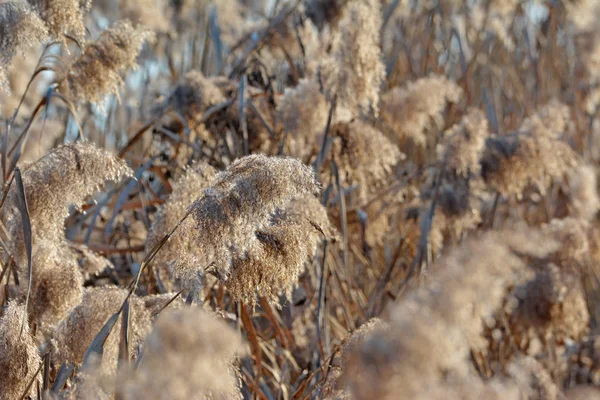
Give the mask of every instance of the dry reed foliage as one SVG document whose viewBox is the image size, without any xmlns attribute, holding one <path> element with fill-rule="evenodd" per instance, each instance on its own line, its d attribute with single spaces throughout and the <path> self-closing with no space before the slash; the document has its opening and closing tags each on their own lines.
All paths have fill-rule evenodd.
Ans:
<svg viewBox="0 0 600 400">
<path fill-rule="evenodd" d="M 81 301 L 56 328 L 54 332 L 55 350 L 53 361 L 57 367 L 67 361 L 80 366 L 85 354 L 93 339 L 110 317 L 120 309 L 128 293 L 126 290 L 115 287 L 86 288 Z M 151 324 L 151 315 L 142 299 L 134 295 L 130 298 L 129 347 L 134 360 L 139 354 L 142 343 L 146 335 L 150 332 Z M 107 377 L 114 377 L 117 370 L 121 325 L 121 319 L 119 319 L 104 344 L 100 370 L 100 374 Z"/>
<path fill-rule="evenodd" d="M 424 146 L 433 139 L 430 135 L 436 135 L 436 129 L 442 129 L 444 112 L 449 104 L 458 103 L 463 97 L 463 91 L 457 84 L 442 76 L 433 75 L 409 83 L 404 87 L 393 88 L 381 96 L 381 116 L 384 130 L 396 138 L 401 143 L 409 140 L 420 146 Z"/>
<path fill-rule="evenodd" d="M 25 392 L 28 384 L 33 378 L 41 362 L 38 350 L 29 329 L 25 307 L 13 300 L 7 304 L 0 319 L 0 367 L 2 371 L 0 375 L 0 398 L 8 400 L 15 400 L 20 399 L 22 395 L 29 396 L 33 399 L 37 399 L 36 385 L 32 385 L 30 392 Z M 37 375 L 36 381 L 41 383 L 41 376 Z"/>
<path fill-rule="evenodd" d="M 6 198 L 0 201 L 0 370 L 0 398 L 19 399 L 42 354 L 52 351 L 51 369 L 41 368 L 28 397 L 41 397 L 45 376 L 51 388 L 63 361 L 77 366 L 55 398 L 186 398 L 491 399 L 548 400 L 594 396 L 589 390 L 600 385 L 600 235 L 597 173 L 600 156 L 600 6 L 593 1 L 539 1 L 217 0 L 97 0 L 88 14 L 89 0 L 0 1 L 0 139 L 0 152 Z M 119 309 L 132 289 L 127 360 L 116 361 L 123 348 L 121 317 L 106 342 L 103 357 L 93 356 L 80 366 L 86 350 L 105 322 Z M 27 270 L 26 241 L 15 185 L 10 183 L 14 164 L 22 171 L 33 230 L 32 275 Z M 137 178 L 88 200 L 107 181 L 131 177 L 130 165 Z M 77 143 L 50 150 L 61 141 L 70 142 L 81 125 L 81 136 L 108 149 Z M 251 352 L 236 359 L 241 336 L 247 338 Z M 236 324 L 238 334 L 212 314 Z M 27 311 L 23 304 L 30 281 L 32 286 Z M 146 28 L 157 33 L 145 46 Z M 161 239 L 177 227 L 168 242 Z"/>
<path fill-rule="evenodd" d="M 63 320 L 68 314 L 70 310 L 81 302 L 83 291 L 83 276 L 76 258 L 66 245 L 57 243 L 38 237 L 34 243 L 33 262 L 33 268 L 31 280 L 31 293 L 28 308 L 29 317 L 44 331 Z M 27 273 L 23 270 L 20 274 L 24 282 L 19 291 L 24 302 L 27 292 Z"/>
<path fill-rule="evenodd" d="M 298 245 L 297 240 L 312 232 L 313 226 L 303 220 L 295 221 L 282 220 L 271 223 L 270 218 L 277 208 L 283 207 L 291 198 L 306 194 L 318 194 L 319 188 L 312 170 L 297 160 L 290 158 L 253 155 L 236 160 L 224 171 L 217 175 L 201 197 L 190 206 L 191 216 L 182 227 L 184 234 L 194 238 L 199 251 L 194 254 L 182 254 L 173 266 L 174 275 L 188 287 L 193 287 L 201 284 L 204 272 L 207 268 L 227 285 L 231 279 L 238 290 L 231 292 L 234 297 L 246 300 L 253 299 L 255 288 L 244 282 L 246 278 L 259 285 L 258 291 L 273 294 L 288 288 L 295 280 L 299 268 L 296 264 L 283 267 L 277 261 L 278 256 L 291 257 L 298 262 L 297 251 L 304 253 L 301 248 L 277 252 L 279 246 Z M 256 263 L 264 256 L 271 256 L 270 262 L 265 263 L 256 270 Z M 275 283 L 285 285 L 281 287 L 269 286 Z M 270 281 L 277 276 L 283 280 Z M 257 271 L 251 280 L 251 271 Z"/>
<path fill-rule="evenodd" d="M 350 2 L 344 7 L 338 30 L 334 33 L 331 56 L 325 59 L 321 66 L 321 70 L 325 92 L 331 102 L 334 98 L 341 107 L 346 107 L 354 111 L 367 114 L 372 110 L 376 114 L 378 113 L 379 93 L 381 84 L 385 74 L 385 70 L 379 46 L 381 21 L 380 1 L 370 0 L 357 0 Z"/>
<path fill-rule="evenodd" d="M 80 102 L 89 102 L 100 104 L 107 94 L 113 94 L 118 96 L 119 89 L 122 84 L 122 79 L 120 75 L 122 71 L 133 68 L 137 65 L 136 60 L 144 42 L 150 36 L 149 32 L 140 28 L 134 28 L 129 21 L 119 21 L 110 28 L 104 31 L 94 42 L 89 44 L 81 55 L 74 62 L 70 68 L 66 80 L 67 87 L 74 99 Z"/>
<path fill-rule="evenodd" d="M 160 399 L 242 399 L 237 378 L 233 372 L 235 357 L 244 353 L 240 336 L 216 316 L 198 308 L 185 307 L 177 310 L 168 310 L 161 314 L 144 344 L 144 354 L 139 368 L 131 372 L 120 390 L 123 399 L 145 399 L 150 397 Z"/>
</svg>

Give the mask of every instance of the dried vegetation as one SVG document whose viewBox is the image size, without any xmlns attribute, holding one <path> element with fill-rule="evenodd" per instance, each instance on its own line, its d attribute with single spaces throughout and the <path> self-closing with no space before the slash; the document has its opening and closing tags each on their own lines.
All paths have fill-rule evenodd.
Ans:
<svg viewBox="0 0 600 400">
<path fill-rule="evenodd" d="M 600 7 L 593 1 L 466 1 L 308 0 L 262 1 L 0 0 L 0 399 L 465 399 L 600 399 L 600 201 L 597 175 L 600 170 Z"/>
</svg>

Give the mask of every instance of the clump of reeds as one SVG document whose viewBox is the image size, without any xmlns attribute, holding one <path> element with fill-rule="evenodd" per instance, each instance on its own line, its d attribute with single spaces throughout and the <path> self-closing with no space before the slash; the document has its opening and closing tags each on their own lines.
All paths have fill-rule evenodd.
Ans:
<svg viewBox="0 0 600 400">
<path fill-rule="evenodd" d="M 361 399 L 375 395 L 381 398 L 423 398 L 454 381 L 467 382 L 472 379 L 477 380 L 470 371 L 471 347 L 478 347 L 482 344 L 483 323 L 502 302 L 505 288 L 513 282 L 518 272 L 527 266 L 516 254 L 529 253 L 543 255 L 555 249 L 556 245 L 538 233 L 527 231 L 491 233 L 478 239 L 468 241 L 440 260 L 431 281 L 402 300 L 393 311 L 389 328 L 383 332 L 377 333 L 363 343 L 357 350 L 345 372 L 349 390 L 354 398 Z M 527 243 L 520 243 L 525 237 L 529 238 Z"/>
<path fill-rule="evenodd" d="M 138 368 L 132 371 L 119 390 L 123 399 L 144 399 L 150 397 L 161 399 L 186 399 L 194 397 L 216 399 L 242 399 L 238 379 L 233 371 L 235 358 L 244 353 L 240 336 L 216 316 L 197 308 L 186 307 L 176 310 L 167 310 L 159 316 L 152 331 L 145 340 L 143 358 Z"/>
<path fill-rule="evenodd" d="M 33 10 L 29 2 L 22 0 L 15 1 L 3 2 L 0 6 L 0 66 L 5 68 L 9 65 L 13 57 L 17 52 L 21 52 L 47 39 L 48 29 L 37 13 Z"/>
<path fill-rule="evenodd" d="M 20 216 L 18 187 L 14 185 L 8 195 L 7 203 L 4 207 L 4 221 L 7 225 L 12 239 L 12 254 L 17 264 L 17 273 L 23 283 L 19 287 L 20 295 L 24 298 L 30 293 L 29 311 L 31 319 L 44 327 L 51 326 L 64 318 L 70 309 L 78 304 L 82 296 L 83 277 L 78 260 L 78 255 L 72 252 L 64 231 L 64 221 L 68 216 L 73 205 L 79 207 L 89 195 L 93 194 L 108 180 L 117 181 L 126 176 L 131 175 L 131 170 L 121 160 L 89 143 L 76 142 L 58 148 L 31 165 L 22 172 L 22 180 L 28 207 L 29 218 L 32 226 L 32 270 L 29 276 L 25 242 L 26 238 L 23 234 Z M 31 291 L 27 288 L 31 278 Z"/>
<path fill-rule="evenodd" d="M 27 168 L 22 173 L 22 178 L 34 235 L 38 234 L 43 235 L 45 239 L 56 243 L 64 238 L 64 220 L 69 214 L 69 209 L 72 205 L 81 206 L 87 196 L 94 194 L 107 180 L 118 181 L 125 177 L 132 175 L 132 171 L 123 161 L 118 159 L 108 152 L 88 142 L 74 142 L 57 148 Z M 19 225 L 15 222 L 19 215 L 17 209 L 17 189 L 13 186 L 7 200 L 9 205 L 4 209 L 9 211 L 9 225 Z"/>
</svg>

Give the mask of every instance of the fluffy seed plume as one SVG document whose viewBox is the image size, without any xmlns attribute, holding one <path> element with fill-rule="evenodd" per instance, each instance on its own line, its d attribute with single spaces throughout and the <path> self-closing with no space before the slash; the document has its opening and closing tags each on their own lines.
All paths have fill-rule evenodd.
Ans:
<svg viewBox="0 0 600 400">
<path fill-rule="evenodd" d="M 378 130 L 370 125 L 359 120 L 348 123 L 338 123 L 331 127 L 331 134 L 334 139 L 328 158 L 337 164 L 340 176 L 340 184 L 345 188 L 358 186 L 355 196 L 359 205 L 363 203 L 370 197 L 369 196 L 383 184 L 393 171 L 394 166 L 405 157 L 395 144 L 391 143 L 389 139 Z M 325 162 L 321 172 L 321 178 L 324 185 L 331 183 L 335 185 L 335 178 L 332 174 L 329 162 Z"/>
<path fill-rule="evenodd" d="M 347 338 L 343 342 L 337 354 L 335 354 L 331 363 L 331 368 L 328 373 L 327 379 L 322 388 L 322 397 L 325 399 L 351 399 L 350 391 L 344 385 L 342 372 L 344 367 L 350 360 L 353 355 L 362 344 L 377 332 L 384 332 L 387 328 L 387 323 L 378 318 L 373 318 L 362 325 Z"/>
<path fill-rule="evenodd" d="M 243 260 L 252 261 L 252 253 L 261 254 L 263 245 L 256 233 L 269 226 L 271 214 L 278 208 L 282 208 L 293 197 L 308 194 L 316 194 L 320 191 L 313 171 L 299 161 L 291 158 L 252 155 L 237 160 L 224 171 L 218 174 L 204 194 L 191 207 L 192 215 L 182 227 L 183 232 L 195 238 L 199 253 L 182 255 L 173 266 L 173 271 L 176 278 L 192 286 L 199 284 L 204 268 L 211 266 L 212 272 L 226 283 L 235 268 L 237 276 L 243 276 Z M 284 288 L 270 288 L 276 291 Z"/>
<path fill-rule="evenodd" d="M 58 366 L 67 361 L 80 365 L 89 346 L 102 327 L 113 314 L 118 311 L 127 295 L 127 290 L 114 287 L 87 288 L 80 304 L 71 311 L 68 316 L 56 329 L 54 335 L 56 342 L 56 354 L 52 356 L 54 361 Z M 135 358 L 145 337 L 150 332 L 151 313 L 145 307 L 144 301 L 134 295 L 130 299 L 130 312 L 129 335 L 130 347 Z M 119 319 L 105 342 L 102 360 L 102 375 L 113 376 L 116 371 L 118 358 L 121 320 Z"/>
<path fill-rule="evenodd" d="M 55 39 L 60 41 L 64 41 L 64 34 L 70 34 L 81 43 L 84 41 L 86 31 L 84 23 L 85 16 L 91 5 L 91 0 L 35 0 L 32 1 L 45 23 L 51 36 Z"/>
<path fill-rule="evenodd" d="M 45 330 L 64 319 L 72 308 L 79 304 L 82 298 L 83 290 L 83 277 L 76 258 L 65 245 L 46 240 L 42 237 L 37 237 L 34 244 L 31 292 L 28 309 L 31 320 L 36 322 L 41 329 Z M 23 284 L 19 287 L 21 296 L 24 300 L 27 293 L 27 285 Z M 27 283 L 27 276 L 24 271 L 19 276 Z"/>
<path fill-rule="evenodd" d="M 534 122 L 536 118 L 526 120 L 519 132 L 510 135 L 490 137 L 486 142 L 486 147 L 482 159 L 482 175 L 486 182 L 505 196 L 515 195 L 520 196 L 527 187 L 533 185 L 543 193 L 548 189 L 553 182 L 560 179 L 578 164 L 579 160 L 577 155 L 566 142 L 558 139 L 553 127 L 546 125 L 546 121 Z M 552 157 L 548 157 L 551 153 Z"/>
<path fill-rule="evenodd" d="M 340 106 L 345 107 L 367 114 L 372 110 L 377 114 L 378 108 L 380 86 L 385 74 L 380 47 L 381 9 L 378 0 L 358 0 L 350 2 L 346 5 L 332 44 L 332 56 L 326 59 L 321 66 L 325 91 L 330 100 L 336 98 Z"/>
<path fill-rule="evenodd" d="M 318 83 L 312 80 L 304 79 L 295 88 L 286 88 L 284 95 L 278 105 L 278 118 L 288 136 L 286 136 L 286 146 L 289 154 L 304 161 L 308 161 L 313 154 L 318 150 L 320 144 L 319 139 L 324 133 L 328 115 L 327 114 L 328 109 L 325 97 L 320 91 Z"/>
<path fill-rule="evenodd" d="M 0 398 L 9 400 L 20 399 L 41 363 L 41 359 L 30 332 L 27 320 L 25 307 L 13 301 L 8 302 L 0 319 L 0 371 Z M 35 382 L 28 395 L 37 400 Z M 41 383 L 41 377 L 38 375 L 38 383 Z M 25 324 L 21 332 L 23 321 Z"/>
<path fill-rule="evenodd" d="M 255 236 L 257 242 L 253 249 L 243 256 L 234 259 L 226 284 L 233 296 L 247 303 L 253 304 L 257 292 L 276 303 L 279 292 L 285 292 L 289 299 L 293 287 L 303 269 L 305 261 L 314 254 L 319 238 L 319 228 L 310 220 L 297 213 L 286 214 L 285 210 L 276 214 L 269 225 L 256 231 Z"/>
<path fill-rule="evenodd" d="M 480 159 L 485 146 L 485 141 L 489 133 L 487 120 L 482 111 L 475 109 L 471 109 L 463 118 L 460 124 L 455 126 L 445 133 L 445 137 L 442 145 L 438 149 L 438 158 L 446 163 L 446 167 L 458 174 L 468 178 L 471 175 L 478 175 L 480 170 Z"/>
<path fill-rule="evenodd" d="M 175 88 L 170 98 L 170 102 L 173 108 L 185 118 L 189 121 L 199 121 L 204 111 L 210 107 L 223 102 L 226 100 L 220 90 L 211 80 L 207 78 L 199 71 L 194 70 L 185 74 L 183 78 Z"/>
<path fill-rule="evenodd" d="M 44 23 L 31 7 L 28 2 L 21 0 L 0 3 L 0 66 L 6 67 L 17 52 L 22 52 L 28 48 L 38 44 L 47 39 L 48 31 Z"/>
<path fill-rule="evenodd" d="M 464 92 L 458 85 L 444 77 L 433 75 L 410 83 L 403 87 L 393 88 L 382 96 L 381 116 L 385 130 L 403 142 L 410 138 L 416 145 L 424 146 L 428 143 L 427 130 L 433 127 L 443 127 L 443 114 L 448 104 L 460 102 Z"/>
<path fill-rule="evenodd" d="M 597 213 L 600 206 L 600 201 L 597 190 L 597 179 L 595 169 L 590 165 L 584 165 L 569 173 L 568 177 L 570 201 L 570 214 L 573 216 L 582 220 L 591 221 Z"/>
<path fill-rule="evenodd" d="M 242 399 L 236 378 L 231 370 L 236 355 L 243 353 L 241 338 L 236 332 L 214 316 L 199 308 L 186 307 L 176 310 L 168 310 L 159 316 L 151 333 L 145 341 L 143 359 L 138 369 L 132 373 L 121 389 L 123 399 L 131 400 L 151 398 L 180 400 L 193 398 L 212 399 Z"/>
<path fill-rule="evenodd" d="M 75 142 L 57 148 L 22 172 L 23 182 L 27 199 L 34 235 L 39 234 L 49 241 L 57 243 L 64 239 L 63 227 L 65 218 L 69 215 L 69 207 L 73 205 L 80 206 L 86 197 L 94 193 L 108 180 L 118 181 L 124 177 L 133 175 L 132 171 L 123 161 L 116 158 L 111 154 L 89 143 Z M 11 212 L 9 226 L 20 226 L 18 219 L 20 215 L 17 209 L 16 190 L 13 186 L 9 195 L 8 204 Z"/>
<path fill-rule="evenodd" d="M 98 104 L 102 101 L 107 94 L 113 94 L 118 95 L 118 90 L 122 83 L 120 73 L 136 66 L 136 60 L 145 40 L 149 37 L 150 33 L 140 28 L 134 28 L 129 21 L 119 21 L 110 28 L 104 31 L 96 41 L 88 45 L 83 54 L 73 63 L 67 77 L 67 85 L 74 99 L 81 102 L 87 101 Z"/>
<path fill-rule="evenodd" d="M 216 174 L 216 170 L 208 164 L 199 162 L 191 167 L 174 183 L 172 192 L 164 205 L 157 212 L 149 233 L 146 248 L 150 249 L 176 226 L 185 215 L 189 205 L 202 195 Z M 177 229 L 168 241 L 162 246 L 155 259 L 155 264 L 161 268 L 166 268 L 168 264 L 185 254 L 193 255 L 197 258 L 201 256 L 192 237 L 182 230 Z"/>
<path fill-rule="evenodd" d="M 128 0 L 121 0 L 119 3 L 120 10 L 123 17 L 129 19 L 135 24 L 141 25 L 156 32 L 165 32 L 169 30 L 169 20 L 166 14 L 167 10 L 163 1 L 157 0 L 144 0 L 140 1 Z"/>
</svg>

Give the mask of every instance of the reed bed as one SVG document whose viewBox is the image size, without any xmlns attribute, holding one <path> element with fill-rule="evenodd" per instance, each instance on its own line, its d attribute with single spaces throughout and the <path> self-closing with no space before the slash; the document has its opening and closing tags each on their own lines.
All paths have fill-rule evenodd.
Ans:
<svg viewBox="0 0 600 400">
<path fill-rule="evenodd" d="M 489 399 L 571 400 L 600 398 L 600 183 L 600 3 L 595 1 L 371 0 L 0 0 L 0 399 L 150 399 Z"/>
</svg>

